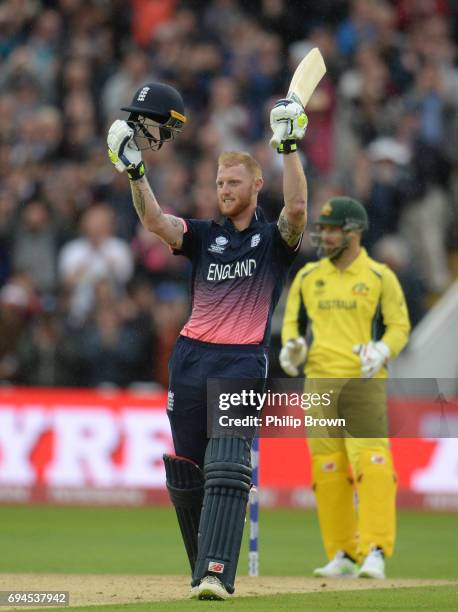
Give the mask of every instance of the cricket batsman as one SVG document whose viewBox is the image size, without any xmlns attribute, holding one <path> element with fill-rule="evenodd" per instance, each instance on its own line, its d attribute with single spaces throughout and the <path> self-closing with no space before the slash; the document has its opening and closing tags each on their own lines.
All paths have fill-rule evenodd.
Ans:
<svg viewBox="0 0 458 612">
<path fill-rule="evenodd" d="M 133 204 L 144 227 L 158 236 L 178 255 L 186 256 L 192 263 L 192 311 L 174 347 L 169 364 L 168 412 L 176 455 L 164 455 L 167 486 L 173 503 L 192 571 L 191 596 L 201 599 L 227 599 L 233 592 L 252 474 L 251 457 L 251 437 L 209 437 L 207 430 L 207 378 L 260 379 L 267 377 L 267 351 L 270 339 L 271 318 L 292 262 L 298 249 L 306 222 L 307 200 L 307 184 L 296 148 L 296 141 L 304 136 L 307 120 L 301 103 L 281 99 L 272 110 L 270 120 L 273 131 L 283 125 L 284 138 L 277 149 L 284 159 L 284 204 L 277 222 L 267 222 L 257 200 L 263 184 L 261 167 L 250 154 L 243 152 L 226 152 L 219 155 L 216 179 L 216 199 L 223 221 L 184 219 L 162 212 L 145 174 L 141 150 L 148 147 L 157 149 L 180 132 L 186 121 L 185 109 L 180 94 L 167 84 L 151 83 L 137 90 L 131 105 L 123 109 L 130 113 L 127 121 L 117 120 L 110 127 L 107 139 L 110 159 L 119 172 L 126 172 L 130 182 Z"/>
<path fill-rule="evenodd" d="M 386 431 L 386 395 L 383 381 L 387 376 L 387 363 L 399 353 L 407 343 L 410 327 L 404 295 L 395 274 L 386 266 L 371 259 L 361 244 L 362 233 L 368 226 L 367 212 L 361 203 L 349 197 L 335 197 L 324 203 L 311 240 L 318 248 L 319 261 L 307 264 L 297 273 L 289 292 L 283 323 L 280 365 L 289 376 L 297 376 L 299 366 L 305 362 L 306 387 L 317 385 L 320 379 L 330 379 L 339 389 L 339 413 L 358 415 L 358 422 L 353 421 L 353 431 L 321 436 L 320 430 L 308 432 L 308 443 L 312 459 L 312 476 L 323 543 L 329 562 L 314 571 L 314 575 L 324 577 L 356 576 L 381 579 L 385 577 L 385 558 L 392 556 L 395 539 L 395 516 L 396 478 Z M 355 382 L 359 378 L 367 379 L 366 385 Z M 357 509 L 354 503 L 354 488 L 357 493 Z"/>
</svg>

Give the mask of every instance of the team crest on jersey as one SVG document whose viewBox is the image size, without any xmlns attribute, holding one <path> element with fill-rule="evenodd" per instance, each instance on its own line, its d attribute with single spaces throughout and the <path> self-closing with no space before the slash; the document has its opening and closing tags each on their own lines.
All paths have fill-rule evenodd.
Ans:
<svg viewBox="0 0 458 612">
<path fill-rule="evenodd" d="M 352 288 L 352 293 L 355 295 L 362 296 L 364 297 L 368 295 L 370 289 L 364 282 L 360 282 L 355 284 Z"/>
<path fill-rule="evenodd" d="M 211 252 L 219 253 L 223 253 L 229 241 L 225 236 L 221 235 L 217 237 L 216 236 L 214 243 L 211 244 L 208 250 Z"/>
<path fill-rule="evenodd" d="M 261 237 L 259 233 L 256 234 L 251 237 L 251 247 L 253 248 L 257 246 L 260 243 Z"/>
</svg>

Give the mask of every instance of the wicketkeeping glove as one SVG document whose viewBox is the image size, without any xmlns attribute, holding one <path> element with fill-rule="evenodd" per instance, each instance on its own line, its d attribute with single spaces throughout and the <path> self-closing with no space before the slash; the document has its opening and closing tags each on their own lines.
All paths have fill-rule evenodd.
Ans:
<svg viewBox="0 0 458 612">
<path fill-rule="evenodd" d="M 363 378 L 371 378 L 386 364 L 390 356 L 390 349 L 384 342 L 380 341 L 376 342 L 371 341 L 366 344 L 358 344 L 353 346 L 353 352 L 359 355 L 361 366 L 361 374 Z"/>
<path fill-rule="evenodd" d="M 303 107 L 300 103 L 293 100 L 285 99 L 281 99 L 273 107 L 270 114 L 270 122 L 271 128 L 274 134 L 270 142 L 272 146 L 276 148 L 279 153 L 289 153 L 297 149 L 296 140 L 302 139 L 305 133 L 308 122 L 308 119 Z"/>
<path fill-rule="evenodd" d="M 118 171 L 121 172 L 127 171 L 130 180 L 137 180 L 144 175 L 145 170 L 141 154 L 133 138 L 134 134 L 134 130 L 130 127 L 126 121 L 117 119 L 110 127 L 107 138 L 108 150 L 108 156 Z"/>
<path fill-rule="evenodd" d="M 279 356 L 279 362 L 284 372 L 290 376 L 297 376 L 299 372 L 298 367 L 300 365 L 304 362 L 307 354 L 307 345 L 305 340 L 302 336 L 297 338 L 288 340 L 284 347 L 281 350 Z"/>
</svg>

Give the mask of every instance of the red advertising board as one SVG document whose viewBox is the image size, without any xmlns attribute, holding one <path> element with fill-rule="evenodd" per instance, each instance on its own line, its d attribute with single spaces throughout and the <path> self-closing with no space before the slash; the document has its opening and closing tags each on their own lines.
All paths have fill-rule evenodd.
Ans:
<svg viewBox="0 0 458 612">
<path fill-rule="evenodd" d="M 0 391 L 0 503 L 29 503 L 33 502 L 134 505 L 167 502 L 162 454 L 173 450 L 166 410 L 166 392 L 143 395 L 117 391 L 109 392 L 86 390 L 54 390 L 6 388 Z M 399 483 L 399 501 L 401 505 L 441 510 L 458 510 L 458 440 L 450 437 L 436 438 L 413 437 L 391 439 Z M 291 439 L 278 437 L 261 440 L 260 479 L 261 502 L 265 505 L 312 505 L 310 465 L 306 441 L 298 437 Z M 401 408 L 413 420 L 408 429 L 420 436 L 439 415 L 440 406 L 411 399 L 390 402 L 390 414 L 401 414 Z"/>
</svg>

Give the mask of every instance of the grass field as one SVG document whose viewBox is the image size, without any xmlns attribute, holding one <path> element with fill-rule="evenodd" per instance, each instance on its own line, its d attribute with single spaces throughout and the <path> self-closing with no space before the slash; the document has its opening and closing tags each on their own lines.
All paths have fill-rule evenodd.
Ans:
<svg viewBox="0 0 458 612">
<path fill-rule="evenodd" d="M 115 574 L 144 575 L 188 575 L 188 568 L 173 511 L 167 508 L 111 509 L 100 508 L 18 507 L 0 506 L 0 572 L 16 574 Z M 210 603 L 212 609 L 248 610 L 301 609 L 329 610 L 358 609 L 375 610 L 394 609 L 458 609 L 458 585 L 407 588 L 377 589 L 377 584 L 371 583 L 375 588 L 369 591 L 333 591 L 329 581 L 323 592 L 298 593 L 264 596 L 252 598 L 238 597 L 222 604 Z M 441 514 L 401 512 L 399 516 L 397 549 L 394 558 L 388 561 L 387 570 L 389 578 L 443 579 L 458 580 L 458 516 L 454 514 Z M 312 569 L 324 560 L 315 513 L 302 511 L 270 511 L 261 513 L 260 537 L 261 575 L 266 576 L 310 576 Z M 188 601 L 172 602 L 161 601 L 146 605 L 142 603 L 110 606 L 82 607 L 78 609 L 95 611 L 114 610 L 200 610 L 205 603 Z M 239 565 L 239 576 L 247 574 L 246 542 L 244 544 Z"/>
</svg>

